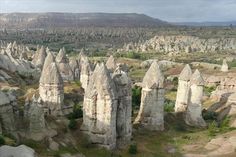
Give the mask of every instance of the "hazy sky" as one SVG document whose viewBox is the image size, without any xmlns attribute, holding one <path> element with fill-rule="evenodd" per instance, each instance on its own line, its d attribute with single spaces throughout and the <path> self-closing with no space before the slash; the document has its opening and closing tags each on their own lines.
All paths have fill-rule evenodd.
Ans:
<svg viewBox="0 0 236 157">
<path fill-rule="evenodd" d="M 98 12 L 102 12 L 129 13 L 141 13 L 146 14 L 150 16 L 164 20 L 173 22 L 188 21 L 193 21 L 197 22 L 204 21 L 227 21 L 236 20 L 236 0 L 0 0 L 0 12 L 59 12 Z"/>
</svg>

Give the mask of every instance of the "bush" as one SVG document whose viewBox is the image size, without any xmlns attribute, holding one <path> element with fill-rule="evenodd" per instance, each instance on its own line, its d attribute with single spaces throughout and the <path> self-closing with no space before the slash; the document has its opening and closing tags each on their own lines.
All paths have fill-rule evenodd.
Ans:
<svg viewBox="0 0 236 157">
<path fill-rule="evenodd" d="M 167 112 L 174 112 L 175 102 L 174 102 L 170 100 L 166 99 L 164 105 L 164 111 Z"/>
<path fill-rule="evenodd" d="M 83 111 L 81 105 L 77 104 L 79 105 L 75 105 L 73 109 L 73 112 L 68 115 L 67 118 L 71 120 L 72 119 L 82 118 L 83 116 Z"/>
<path fill-rule="evenodd" d="M 137 154 L 137 144 L 131 144 L 129 147 L 129 151 L 128 149 L 129 153 L 130 154 Z"/>
<path fill-rule="evenodd" d="M 135 86 L 136 87 L 132 88 L 132 104 L 133 108 L 134 108 L 138 109 L 140 105 L 141 101 L 141 87 Z"/>
<path fill-rule="evenodd" d="M 205 120 L 217 120 L 217 113 L 212 111 L 204 111 L 206 112 L 202 112 L 203 118 Z"/>
<path fill-rule="evenodd" d="M 0 146 L 5 144 L 5 140 L 0 134 Z"/>
<path fill-rule="evenodd" d="M 220 132 L 220 128 L 219 130 L 218 125 L 216 121 L 213 121 L 210 125 L 209 123 L 208 130 L 208 135 L 211 136 L 216 136 L 216 134 Z"/>
<path fill-rule="evenodd" d="M 204 89 L 205 94 L 208 96 L 210 96 L 212 92 L 216 90 L 216 87 L 215 86 L 211 86 L 209 87 L 205 86 Z"/>
<path fill-rule="evenodd" d="M 72 119 L 70 120 L 68 125 L 69 129 L 73 130 L 77 129 L 77 123 L 75 119 Z"/>
</svg>

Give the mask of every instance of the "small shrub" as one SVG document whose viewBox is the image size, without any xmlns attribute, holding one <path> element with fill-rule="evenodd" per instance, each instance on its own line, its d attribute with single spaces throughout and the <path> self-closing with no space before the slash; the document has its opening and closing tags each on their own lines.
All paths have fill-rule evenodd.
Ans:
<svg viewBox="0 0 236 157">
<path fill-rule="evenodd" d="M 77 80 L 76 82 L 75 80 L 75 84 L 80 87 L 81 87 L 81 82 Z"/>
<path fill-rule="evenodd" d="M 204 120 L 217 120 L 217 113 L 212 111 L 206 111 L 202 113 Z"/>
<path fill-rule="evenodd" d="M 173 101 L 166 99 L 164 105 L 164 111 L 167 112 L 174 112 L 175 103 Z"/>
<path fill-rule="evenodd" d="M 218 125 L 216 121 L 213 121 L 213 122 L 209 124 L 208 129 L 208 135 L 211 136 L 216 136 L 216 134 L 220 132 L 220 128 L 219 130 Z"/>
<path fill-rule="evenodd" d="M 140 105 L 141 101 L 141 87 L 135 86 L 136 87 L 132 88 L 132 105 L 134 109 L 138 109 Z"/>
<path fill-rule="evenodd" d="M 204 93 L 208 96 L 210 96 L 212 92 L 216 90 L 216 87 L 215 86 L 211 86 L 209 87 L 205 86 L 204 89 Z"/>
<path fill-rule="evenodd" d="M 131 144 L 129 147 L 129 151 L 128 149 L 129 153 L 130 154 L 137 154 L 137 144 Z"/>
<path fill-rule="evenodd" d="M 75 105 L 73 109 L 73 112 L 68 115 L 67 118 L 71 120 L 72 119 L 82 118 L 83 116 L 83 111 L 81 105 L 77 104 L 79 105 Z"/>
<path fill-rule="evenodd" d="M 5 144 L 5 140 L 0 134 L 0 146 Z"/>
<path fill-rule="evenodd" d="M 70 120 L 68 125 L 69 129 L 73 130 L 77 129 L 77 123 L 75 119 L 72 119 Z"/>
</svg>

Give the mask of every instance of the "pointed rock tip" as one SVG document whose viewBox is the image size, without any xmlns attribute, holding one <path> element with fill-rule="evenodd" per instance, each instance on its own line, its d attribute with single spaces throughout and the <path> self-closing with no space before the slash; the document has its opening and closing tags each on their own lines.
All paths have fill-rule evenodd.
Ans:
<svg viewBox="0 0 236 157">
<path fill-rule="evenodd" d="M 204 80 L 201 74 L 198 69 L 196 69 L 192 76 L 190 80 L 191 84 L 194 84 L 203 86 L 204 84 Z"/>
<path fill-rule="evenodd" d="M 164 84 L 164 77 L 161 71 L 157 62 L 155 60 L 151 65 L 147 72 L 146 73 L 143 79 L 143 87 L 154 88 L 163 88 Z"/>
<path fill-rule="evenodd" d="M 191 66 L 190 68 L 189 64 L 186 64 L 182 71 L 181 72 L 179 76 L 180 81 L 181 80 L 188 81 L 191 79 L 192 73 Z"/>
</svg>

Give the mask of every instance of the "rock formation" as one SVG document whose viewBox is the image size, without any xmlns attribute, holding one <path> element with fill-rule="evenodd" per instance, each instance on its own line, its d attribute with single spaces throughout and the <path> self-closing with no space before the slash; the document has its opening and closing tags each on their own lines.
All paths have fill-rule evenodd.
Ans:
<svg viewBox="0 0 236 157">
<path fill-rule="evenodd" d="M 79 80 L 80 78 L 80 71 L 78 61 L 74 58 L 70 59 L 70 60 L 69 64 L 72 70 L 74 77 L 75 80 Z"/>
<path fill-rule="evenodd" d="M 88 59 L 88 57 L 83 54 L 82 53 L 79 60 L 80 70 L 80 81 L 82 85 L 82 87 L 86 90 L 87 87 L 89 83 L 89 78 L 92 72 L 92 69 L 90 63 Z"/>
<path fill-rule="evenodd" d="M 0 129 L 2 132 L 3 133 L 9 134 L 10 132 L 12 135 L 15 130 L 15 124 L 14 115 L 13 106 L 16 105 L 16 98 L 13 96 L 12 96 L 7 93 L 5 93 L 0 90 L 0 127 L 1 127 Z"/>
<path fill-rule="evenodd" d="M 186 111 L 189 99 L 190 83 L 190 79 L 192 75 L 192 71 L 189 65 L 187 64 L 182 71 L 179 76 L 178 83 L 178 87 L 176 99 L 175 108 L 175 112 L 184 112 Z"/>
<path fill-rule="evenodd" d="M 43 68 L 44 62 L 47 55 L 45 49 L 43 45 L 38 51 L 37 50 L 32 61 L 33 64 L 37 67 L 41 69 Z"/>
<path fill-rule="evenodd" d="M 121 70 L 121 67 L 118 67 L 114 72 L 112 77 L 116 86 L 116 90 L 118 95 L 118 100 L 117 115 L 116 119 L 117 125 L 116 123 L 117 135 L 117 146 L 120 147 L 130 142 L 132 134 L 132 124 L 131 120 L 132 114 L 131 116 L 132 110 L 132 92 L 131 81 L 125 72 Z"/>
<path fill-rule="evenodd" d="M 116 147 L 116 136 L 117 138 L 116 129 L 116 123 L 117 101 L 117 94 L 115 89 L 115 85 L 107 69 L 103 63 L 99 65 L 97 65 L 90 79 L 89 84 L 85 92 L 83 107 L 83 124 L 81 128 L 89 137 L 91 142 L 107 148 L 112 149 Z"/>
<path fill-rule="evenodd" d="M 116 67 L 117 67 L 116 62 L 113 56 L 111 55 L 108 59 L 106 63 L 107 69 L 112 72 L 114 71 Z"/>
<path fill-rule="evenodd" d="M 1 146 L 0 149 L 0 153 L 1 157 L 36 157 L 36 155 L 35 151 L 31 148 L 27 146 L 23 145 L 22 145 L 15 147 L 4 145 L 5 146 Z"/>
<path fill-rule="evenodd" d="M 64 100 L 63 81 L 60 74 L 56 64 L 54 61 L 53 55 L 50 53 L 49 53 L 45 61 L 45 62 L 42 73 L 40 78 L 39 91 L 40 96 L 45 104 L 48 104 L 44 107 L 46 107 L 48 111 L 48 114 L 59 115 L 61 114 L 63 101 Z"/>
<path fill-rule="evenodd" d="M 67 58 L 65 53 L 65 49 L 64 48 L 60 50 L 56 58 L 56 62 L 58 67 L 58 69 L 63 80 L 66 81 L 70 81 L 74 80 L 74 76 L 71 68 L 69 64 L 68 58 Z"/>
<path fill-rule="evenodd" d="M 33 100 L 31 104 L 30 105 L 29 111 L 28 114 L 29 114 L 28 117 L 30 121 L 29 128 L 30 133 L 33 133 L 42 132 L 42 131 L 45 127 L 44 111 L 43 108 L 41 100 L 35 100 L 35 98 L 33 98 Z"/>
<path fill-rule="evenodd" d="M 226 59 L 224 59 L 223 62 L 221 69 L 222 72 L 228 72 L 228 65 Z"/>
<path fill-rule="evenodd" d="M 142 84 L 142 92 L 140 109 L 138 115 L 135 120 L 135 123 L 139 123 L 145 127 L 146 128 L 152 130 L 163 130 L 164 128 L 164 91 L 165 93 L 164 86 L 164 77 L 162 73 L 159 68 L 159 66 L 157 62 L 153 62 L 151 66 L 144 76 Z"/>
<path fill-rule="evenodd" d="M 190 96 L 189 103 L 187 109 L 185 120 L 186 123 L 191 126 L 201 127 L 205 127 L 207 125 L 202 117 L 202 103 L 203 91 L 204 81 L 199 71 L 197 69 L 192 76 L 190 80 L 190 85 L 191 83 L 190 90 Z"/>
<path fill-rule="evenodd" d="M 155 36 L 155 37 L 148 40 L 142 43 L 136 44 L 131 43 L 127 44 L 124 45 L 123 50 L 124 51 L 139 51 L 143 52 L 152 51 L 167 53 L 183 53 L 204 52 L 212 52 L 224 50 L 229 50 L 236 49 L 236 40 L 233 38 L 223 38 L 205 39 L 197 37 L 191 36 Z"/>
</svg>

